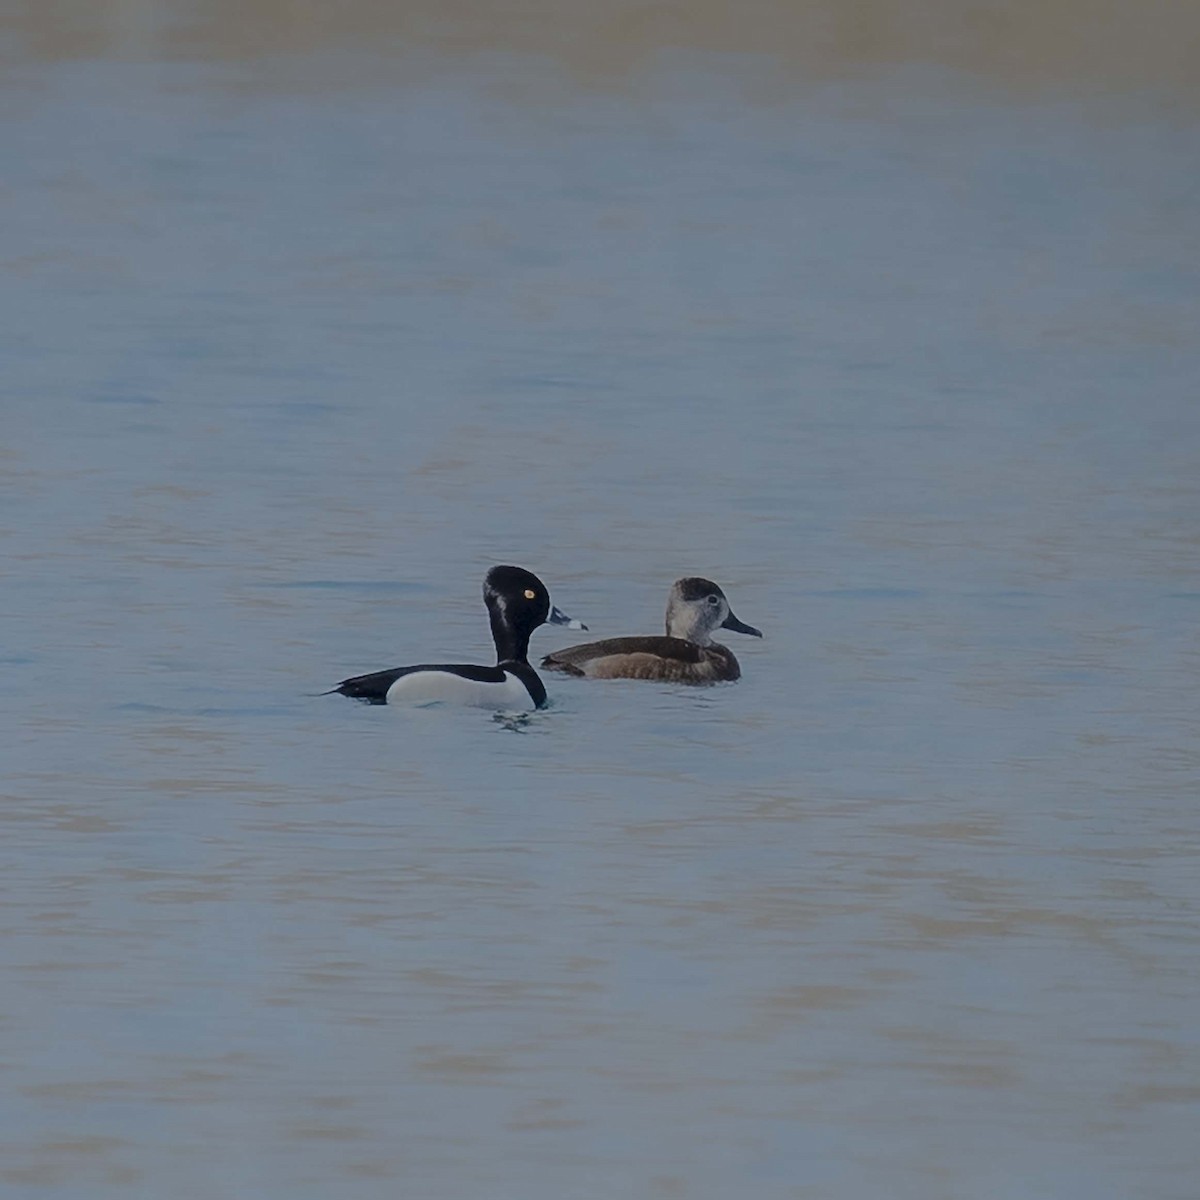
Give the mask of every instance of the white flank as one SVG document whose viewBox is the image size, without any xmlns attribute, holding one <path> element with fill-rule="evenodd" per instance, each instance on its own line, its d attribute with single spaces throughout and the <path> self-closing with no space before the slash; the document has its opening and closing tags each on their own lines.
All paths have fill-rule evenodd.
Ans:
<svg viewBox="0 0 1200 1200">
<path fill-rule="evenodd" d="M 491 683 L 476 681 L 445 671 L 420 671 L 400 677 L 389 689 L 386 697 L 388 704 L 420 705 L 441 702 L 495 709 L 501 711 L 525 710 L 532 711 L 535 707 L 528 691 L 520 680 L 506 671 L 504 683 Z"/>
</svg>

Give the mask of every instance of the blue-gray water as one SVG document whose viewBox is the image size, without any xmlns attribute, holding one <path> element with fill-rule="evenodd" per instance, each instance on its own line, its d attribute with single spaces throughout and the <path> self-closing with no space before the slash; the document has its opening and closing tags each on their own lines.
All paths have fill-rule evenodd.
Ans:
<svg viewBox="0 0 1200 1200">
<path fill-rule="evenodd" d="M 0 1193 L 19 1198 L 507 1199 L 1193 1200 L 1200 1175 L 1200 921 L 1197 706 L 1200 510 L 1200 140 L 1186 115 L 1134 99 L 1116 113 L 1045 97 L 1019 101 L 917 68 L 755 99 L 752 61 L 684 58 L 648 68 L 631 90 L 578 88 L 536 61 L 472 60 L 393 82 L 339 57 L 338 86 L 307 88 L 244 64 L 30 62 L 6 76 L 0 120 L 0 304 L 4 333 L 0 489 L 0 781 Z M 480 712 L 376 710 L 310 694 L 363 669 L 490 653 L 478 584 L 489 564 L 523 563 L 597 636 L 657 631 L 673 577 L 711 574 L 765 640 L 730 638 L 745 678 L 713 690 L 548 679 L 554 707 L 515 725 Z M 547 628 L 533 642 L 542 653 L 576 636 Z"/>
</svg>

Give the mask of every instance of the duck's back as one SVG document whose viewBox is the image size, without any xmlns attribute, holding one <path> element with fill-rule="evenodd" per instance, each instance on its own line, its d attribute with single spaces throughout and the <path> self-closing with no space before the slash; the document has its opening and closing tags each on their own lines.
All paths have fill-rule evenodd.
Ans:
<svg viewBox="0 0 1200 1200">
<path fill-rule="evenodd" d="M 541 664 L 544 668 L 578 676 L 601 679 L 623 678 L 688 683 L 708 683 L 737 680 L 741 673 L 735 656 L 725 647 L 714 643 L 704 646 L 679 638 L 664 636 L 642 636 L 609 639 L 567 648 L 544 657 Z"/>
<path fill-rule="evenodd" d="M 424 704 L 442 702 L 504 710 L 541 707 L 545 701 L 545 689 L 529 664 L 510 663 L 493 667 L 471 664 L 424 664 L 376 672 L 342 681 L 334 691 L 346 696 L 373 704 Z"/>
</svg>

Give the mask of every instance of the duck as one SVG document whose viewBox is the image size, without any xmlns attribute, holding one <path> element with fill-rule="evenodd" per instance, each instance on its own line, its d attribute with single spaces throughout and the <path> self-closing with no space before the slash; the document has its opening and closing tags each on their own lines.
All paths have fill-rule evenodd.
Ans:
<svg viewBox="0 0 1200 1200">
<path fill-rule="evenodd" d="M 439 701 L 506 711 L 531 711 L 545 708 L 548 696 L 543 682 L 528 661 L 528 644 L 534 630 L 546 623 L 584 631 L 588 627 L 552 605 L 547 588 L 536 575 L 518 566 L 496 565 L 487 572 L 482 586 L 496 653 L 495 666 L 471 664 L 423 664 L 393 668 L 345 679 L 324 695 L 338 694 L 374 705 L 393 704 L 421 705 Z"/>
<path fill-rule="evenodd" d="M 541 667 L 575 676 L 599 679 L 638 679 L 673 683 L 706 684 L 739 680 L 741 667 L 733 653 L 725 646 L 712 641 L 711 634 L 720 627 L 761 639 L 762 632 L 736 618 L 721 587 L 703 576 L 677 579 L 670 590 L 666 613 L 666 636 L 621 637 L 577 645 L 544 656 Z"/>
</svg>

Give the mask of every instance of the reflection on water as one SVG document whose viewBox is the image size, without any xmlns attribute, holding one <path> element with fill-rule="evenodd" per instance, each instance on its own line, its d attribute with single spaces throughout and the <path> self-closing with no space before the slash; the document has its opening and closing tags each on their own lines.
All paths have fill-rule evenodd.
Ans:
<svg viewBox="0 0 1200 1200">
<path fill-rule="evenodd" d="M 332 6 L 306 0 L 86 0 L 15 0 L 4 19 L 17 54 L 55 60 L 111 56 L 126 59 L 213 60 L 370 49 L 405 64 L 398 74 L 407 82 L 427 74 L 431 58 L 469 61 L 498 53 L 536 56 L 562 65 L 576 81 L 612 87 L 683 51 L 718 56 L 755 56 L 749 93 L 778 98 L 780 90 L 912 62 L 974 73 L 1006 85 L 1098 94 L 1152 89 L 1192 106 L 1196 99 L 1195 47 L 1200 36 L 1200 8 L 1168 0 L 1106 5 L 1083 0 L 996 4 L 991 0 L 810 0 L 757 0 L 747 5 L 718 0 L 694 0 L 686 6 L 649 5 L 637 0 L 612 0 L 602 6 L 580 0 L 536 0 L 518 5 L 465 0 L 449 5 L 431 0 L 344 0 Z M 306 63 L 291 81 L 361 82 L 365 75 L 388 67 L 359 56 Z M 527 66 L 508 77 L 508 88 L 534 83 Z"/>
<path fill-rule="evenodd" d="M 304 6 L 25 5 L 15 41 L 29 52 L 0 117 L 0 292 L 7 346 L 0 438 L 2 837 L 0 1192 L 34 1196 L 509 1197 L 1191 1198 L 1197 1175 L 1197 589 L 1199 240 L 1196 131 L 1138 108 L 1105 129 L 1049 105 L 1012 107 L 913 70 L 748 103 L 759 60 L 632 53 L 674 40 L 659 10 L 563 9 L 562 62 L 639 60 L 647 90 L 560 89 L 542 108 L 503 98 L 554 73 L 508 53 L 555 41 L 534 10 L 421 15 L 420 9 Z M 743 681 L 709 690 L 551 679 L 552 709 L 524 717 L 365 708 L 313 693 L 360 669 L 488 653 L 478 580 L 495 561 L 526 563 L 597 636 L 657 631 L 669 581 L 693 571 L 720 579 L 767 638 L 737 645 Z M 420 72 L 391 84 L 348 42 L 272 74 L 262 65 L 35 61 L 104 54 L 183 59 L 268 45 L 313 49 L 351 28 L 397 31 L 426 52 Z M 776 7 L 749 21 L 701 5 L 684 43 L 794 54 Z M 913 30 L 852 4 L 841 28 L 862 17 L 859 62 L 897 59 Z M 978 16 L 997 63 L 1027 16 Z M 491 57 L 433 56 L 451 31 Z M 312 93 L 291 86 L 308 68 L 346 86 Z M 1040 9 L 1052 45 L 1072 7 Z M 833 8 L 807 7 L 786 28 L 833 20 Z M 535 653 L 571 637 L 541 629 Z"/>
</svg>

